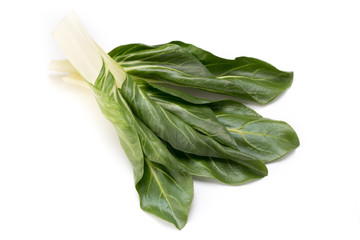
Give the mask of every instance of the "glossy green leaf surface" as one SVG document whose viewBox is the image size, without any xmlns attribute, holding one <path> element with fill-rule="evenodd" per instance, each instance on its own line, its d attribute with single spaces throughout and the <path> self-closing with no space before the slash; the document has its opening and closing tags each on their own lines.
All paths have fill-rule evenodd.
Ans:
<svg viewBox="0 0 360 240">
<path fill-rule="evenodd" d="M 170 150 L 184 166 L 191 175 L 208 178 L 216 179 L 224 183 L 231 185 L 238 185 L 254 180 L 262 178 L 242 165 L 236 162 L 225 159 L 210 157 L 200 156 L 192 154 L 186 153 L 176 150 L 170 146 L 167 146 Z"/>
<path fill-rule="evenodd" d="M 281 71 L 266 62 L 257 59 L 245 57 L 240 57 L 233 60 L 223 59 L 192 45 L 177 41 L 169 43 L 153 46 L 149 46 L 141 44 L 131 44 L 118 47 L 111 51 L 109 55 L 124 68 L 127 73 L 134 77 L 141 78 L 154 84 L 159 83 L 165 83 L 196 88 L 208 91 L 230 95 L 264 104 L 268 103 L 274 99 L 291 85 L 293 77 L 293 73 Z"/>
<path fill-rule="evenodd" d="M 176 158 L 172 155 L 162 141 L 144 124 L 140 120 L 136 119 L 135 128 L 139 137 L 142 149 L 145 156 L 152 161 L 163 165 L 173 170 L 181 171 L 185 171 L 184 167 L 180 164 Z"/>
<path fill-rule="evenodd" d="M 172 223 L 179 229 L 184 227 L 188 218 L 188 214 L 193 197 L 193 184 L 191 175 L 184 172 L 171 170 L 160 164 L 151 161 L 147 158 L 145 158 L 145 162 L 144 175 L 140 182 L 135 186 L 139 194 L 141 208 L 146 211 Z"/>
<path fill-rule="evenodd" d="M 141 144 L 144 156 L 144 173 L 141 179 L 136 185 L 140 200 L 140 205 L 142 209 L 174 224 L 179 230 L 185 226 L 193 197 L 193 185 L 191 176 L 183 165 L 178 160 L 167 148 L 161 140 L 147 127 L 140 120 L 136 119 L 136 128 Z"/>
<path fill-rule="evenodd" d="M 117 131 L 121 144 L 124 150 L 133 166 L 136 186 L 140 199 L 140 205 L 142 209 L 170 222 L 180 229 L 185 226 L 189 210 L 193 196 L 193 187 L 191 175 L 186 172 L 186 168 L 173 155 L 156 135 L 138 119 L 133 114 L 117 88 L 112 74 L 106 68 L 105 63 L 94 85 L 90 85 L 94 92 L 98 103 L 103 113 L 114 126 Z"/>
<path fill-rule="evenodd" d="M 276 121 L 269 119 L 262 119 L 250 121 L 242 125 L 240 124 L 235 124 L 235 121 L 229 122 L 227 117 L 222 117 L 220 121 L 226 125 L 228 130 L 232 133 L 236 140 L 239 149 L 252 155 L 265 162 L 269 162 L 277 159 L 285 155 L 285 154 L 299 146 L 299 140 L 294 130 L 286 123 L 282 121 Z"/>
<path fill-rule="evenodd" d="M 89 84 L 95 95 L 98 104 L 103 114 L 113 125 L 117 132 L 122 147 L 133 167 L 135 182 L 139 182 L 143 175 L 144 162 L 142 149 L 138 135 L 135 128 L 135 124 L 132 113 L 128 105 L 116 87 L 113 75 L 106 68 L 105 64 L 104 64 L 94 85 Z"/>
<path fill-rule="evenodd" d="M 296 133 L 292 127 L 285 122 L 268 119 L 262 117 L 253 110 L 240 103 L 233 101 L 229 101 L 225 102 L 218 102 L 209 104 L 220 122 L 225 125 L 234 137 L 237 143 L 238 149 L 251 155 L 261 160 L 266 163 L 273 161 L 285 155 L 285 154 L 299 146 L 299 140 Z"/>
<path fill-rule="evenodd" d="M 293 78 L 293 73 L 281 71 L 268 63 L 255 58 L 243 57 L 238 57 L 233 60 L 226 59 L 216 56 L 209 52 L 190 44 L 179 41 L 174 41 L 170 43 L 176 44 L 185 49 L 198 59 L 207 69 L 219 79 L 224 80 L 231 80 L 236 82 L 244 92 L 242 95 L 249 95 L 246 97 L 242 97 L 236 92 L 232 92 L 228 94 L 249 100 L 254 100 L 261 104 L 265 104 L 273 100 L 285 90 L 291 86 Z"/>
<path fill-rule="evenodd" d="M 192 127 L 199 132 L 211 137 L 224 145 L 235 148 L 235 150 L 237 146 L 233 137 L 223 124 L 220 123 L 213 112 L 208 106 L 204 105 L 197 105 L 185 102 L 177 98 L 164 93 L 145 84 L 140 87 L 146 92 L 150 99 L 157 103 L 162 108 L 180 118 L 187 124 Z"/>
<path fill-rule="evenodd" d="M 197 97 L 186 93 L 183 91 L 172 88 L 163 84 L 157 84 L 147 81 L 147 85 L 148 84 L 154 88 L 158 89 L 159 90 L 170 95 L 181 99 L 185 101 L 186 102 L 197 104 L 205 104 L 214 102 L 214 101 L 209 99 Z"/>
<path fill-rule="evenodd" d="M 199 104 L 205 104 L 209 107 L 219 120 L 234 137 L 239 150 L 265 162 L 273 161 L 285 155 L 285 154 L 299 146 L 299 141 L 296 133 L 291 126 L 284 122 L 264 118 L 255 111 L 241 103 L 231 100 L 222 100 L 218 101 L 212 100 L 202 99 L 183 93 L 179 95 L 176 90 L 167 91 L 167 89 L 157 88 L 166 93 L 172 94 L 176 98 L 186 101 Z"/>
<path fill-rule="evenodd" d="M 242 152 L 240 150 L 225 146 L 221 144 L 209 136 L 201 133 L 194 129 L 179 117 L 169 112 L 147 96 L 146 91 L 137 85 L 129 76 L 122 86 L 121 92 L 124 97 L 131 107 L 136 116 L 148 126 L 154 133 L 167 142 L 176 149 L 189 153 L 205 156 L 215 157 L 227 159 L 240 163 L 255 173 L 263 176 L 267 175 L 267 168 L 263 163 L 252 156 Z"/>
</svg>

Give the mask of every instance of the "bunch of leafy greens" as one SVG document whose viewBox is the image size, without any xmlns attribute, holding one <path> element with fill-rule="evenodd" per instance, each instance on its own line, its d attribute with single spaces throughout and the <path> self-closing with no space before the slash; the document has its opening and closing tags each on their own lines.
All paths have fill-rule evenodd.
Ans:
<svg viewBox="0 0 360 240">
<path fill-rule="evenodd" d="M 116 129 L 122 146 L 133 167 L 136 189 L 139 195 L 142 209 L 170 222 L 180 229 L 185 226 L 193 196 L 193 185 L 192 176 L 213 178 L 227 184 L 236 185 L 266 176 L 268 172 L 265 164 L 281 157 L 298 146 L 299 141 L 295 132 L 287 123 L 264 118 L 240 102 L 232 100 L 212 100 L 196 97 L 174 87 L 178 86 L 195 88 L 207 91 L 230 95 L 249 101 L 265 104 L 274 99 L 292 84 L 292 73 L 281 71 L 269 64 L 253 58 L 241 57 L 234 60 L 223 59 L 192 45 L 177 41 L 155 46 L 132 44 L 117 47 L 108 54 L 101 49 L 89 36 L 74 13 L 70 13 L 56 28 L 53 35 L 69 60 L 53 61 L 50 69 L 70 73 L 66 80 L 85 84 L 92 90 L 103 113 Z"/>
</svg>

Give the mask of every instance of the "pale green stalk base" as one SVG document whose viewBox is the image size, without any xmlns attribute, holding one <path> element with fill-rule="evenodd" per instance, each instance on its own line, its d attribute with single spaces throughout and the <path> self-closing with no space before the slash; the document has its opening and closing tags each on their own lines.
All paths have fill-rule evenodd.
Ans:
<svg viewBox="0 0 360 240">
<path fill-rule="evenodd" d="M 53 32 L 53 36 L 73 66 L 82 77 L 91 84 L 94 84 L 104 63 L 113 75 L 115 79 L 117 87 L 121 88 L 122 84 L 126 78 L 126 74 L 122 68 L 103 50 L 101 49 L 89 35 L 75 14 L 76 13 L 71 12 L 60 22 Z M 64 61 L 58 64 L 58 66 L 63 68 L 68 69 L 69 65 Z"/>
<path fill-rule="evenodd" d="M 65 82 L 82 87 L 89 88 L 89 86 L 85 80 L 77 71 L 68 60 L 52 60 L 49 66 L 49 70 L 52 71 L 64 73 L 69 73 L 69 74 L 63 77 L 64 82 Z"/>
</svg>

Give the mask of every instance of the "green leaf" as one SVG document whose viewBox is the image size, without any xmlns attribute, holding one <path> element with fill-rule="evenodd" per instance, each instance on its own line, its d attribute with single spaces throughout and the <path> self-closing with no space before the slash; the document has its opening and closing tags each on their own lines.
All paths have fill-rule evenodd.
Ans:
<svg viewBox="0 0 360 240">
<path fill-rule="evenodd" d="M 154 100 L 162 108 L 180 118 L 191 127 L 200 132 L 211 137 L 224 145 L 235 148 L 237 147 L 236 143 L 233 137 L 226 128 L 226 127 L 219 122 L 213 112 L 208 106 L 204 105 L 197 105 L 188 103 L 183 101 L 182 100 L 164 93 L 145 84 L 140 87 L 146 92 L 150 99 Z"/>
<path fill-rule="evenodd" d="M 278 121 L 267 119 L 261 119 L 248 122 L 246 124 L 240 125 L 228 122 L 223 117 L 222 122 L 226 125 L 228 130 L 232 133 L 236 140 L 239 149 L 252 155 L 265 162 L 270 162 L 280 158 L 290 151 L 298 147 L 299 145 L 299 140 L 294 130 L 286 123 L 282 121 Z"/>
<path fill-rule="evenodd" d="M 229 93 L 225 93 L 252 101 L 253 100 L 261 104 L 265 104 L 273 100 L 284 91 L 291 86 L 293 78 L 293 73 L 281 71 L 268 63 L 265 62 L 258 59 L 246 57 L 237 57 L 236 59 L 232 60 L 221 58 L 214 55 L 209 52 L 190 44 L 179 41 L 174 41 L 170 43 L 176 44 L 185 49 L 198 59 L 217 79 L 234 81 L 239 88 L 243 90 L 243 92 L 231 91 L 234 89 L 228 89 Z"/>
<path fill-rule="evenodd" d="M 211 110 L 212 109 L 220 122 L 226 126 L 228 131 L 233 135 L 240 150 L 261 160 L 266 163 L 278 159 L 299 146 L 299 140 L 295 131 L 290 125 L 282 121 L 279 121 L 263 118 L 253 110 L 238 102 L 232 101 L 223 102 L 210 103 Z"/>
<path fill-rule="evenodd" d="M 201 156 L 196 155 L 182 152 L 175 149 L 168 145 L 168 147 L 173 154 L 185 167 L 190 174 L 196 176 L 216 179 L 224 183 L 231 185 L 238 185 L 254 180 L 262 178 L 242 165 L 236 162 L 225 159 L 209 157 Z"/>
<path fill-rule="evenodd" d="M 158 138 L 144 125 L 136 119 L 124 98 L 122 96 L 119 89 L 127 76 L 118 64 L 117 64 L 103 51 L 96 44 L 87 33 L 76 16 L 72 13 L 67 16 L 59 25 L 54 32 L 56 38 L 76 69 L 79 73 L 76 79 L 80 79 L 79 74 L 84 78 L 94 93 L 101 110 L 110 122 L 114 125 L 124 150 L 130 161 L 133 166 L 136 186 L 141 200 L 141 207 L 145 210 L 150 212 L 175 224 L 179 229 L 185 225 L 193 194 L 192 178 L 189 174 L 179 170 L 184 168 L 171 154 Z M 169 166 L 168 169 L 159 163 Z M 173 168 L 178 170 L 170 170 Z"/>
<path fill-rule="evenodd" d="M 111 73 L 107 71 L 105 63 L 95 84 L 92 88 L 93 89 L 100 107 L 105 116 L 112 122 L 118 134 L 119 138 L 124 150 L 133 166 L 136 181 L 136 186 L 140 199 L 140 205 L 142 209 L 170 222 L 180 229 L 185 226 L 187 219 L 189 210 L 193 196 L 193 185 L 191 175 L 189 175 L 184 167 L 172 154 L 158 137 L 147 127 L 129 111 L 125 101 L 122 97 Z M 137 140 L 134 145 L 133 139 Z"/>
<path fill-rule="evenodd" d="M 199 155 L 223 158 L 238 162 L 249 168 L 253 172 L 262 176 L 267 175 L 267 168 L 263 163 L 252 156 L 233 148 L 227 147 L 221 144 L 209 136 L 199 132 L 183 121 L 183 119 L 169 112 L 147 96 L 147 92 L 140 87 L 129 76 L 124 83 L 121 90 L 122 94 L 131 107 L 136 116 L 140 119 L 157 135 L 164 140 L 171 144 L 174 148 L 182 151 Z"/>
<path fill-rule="evenodd" d="M 149 160 L 148 158 L 145 158 L 144 176 L 136 186 L 140 199 L 140 204 L 142 209 L 174 224 L 178 229 L 182 229 L 186 224 L 190 207 L 193 197 L 193 184 L 191 175 L 187 173 L 179 171 L 174 171 L 167 168 L 162 165 Z"/>
<path fill-rule="evenodd" d="M 181 99 L 187 102 L 195 104 L 205 104 L 209 103 L 216 102 L 215 100 L 205 99 L 207 98 L 202 98 L 191 95 L 179 90 L 172 88 L 169 86 L 165 84 L 156 84 L 152 82 L 147 81 L 147 84 L 161 91 L 170 95 Z"/>
<path fill-rule="evenodd" d="M 192 45 L 177 41 L 169 43 L 153 46 L 149 46 L 141 44 L 131 44 L 118 47 L 111 51 L 109 55 L 124 68 L 126 72 L 135 78 L 141 78 L 153 84 L 166 83 L 179 86 L 185 86 L 233 96 L 263 104 L 270 102 L 292 85 L 293 73 L 280 71 L 271 65 L 263 61 L 257 59 L 245 57 L 240 57 L 233 60 L 223 59 Z"/>
<path fill-rule="evenodd" d="M 112 74 L 106 68 L 105 62 L 94 85 L 89 83 L 89 85 L 92 89 L 95 95 L 98 104 L 102 112 L 115 128 L 123 149 L 131 163 L 133 167 L 135 183 L 139 182 L 143 175 L 143 167 L 144 163 L 143 154 L 139 138 L 135 128 L 135 122 L 132 113 L 125 100 L 119 92 L 115 85 L 115 82 Z"/>
<path fill-rule="evenodd" d="M 228 125 L 232 126 L 231 123 L 238 125 L 244 124 L 250 121 L 260 119 L 262 118 L 262 116 L 252 109 L 239 102 L 238 102 L 231 100 L 221 100 L 223 101 L 214 102 L 207 105 L 212 109 L 212 110 L 218 119 L 223 125 L 225 121 Z"/>
<path fill-rule="evenodd" d="M 243 116 L 255 118 L 261 118 L 262 116 L 252 109 L 241 103 L 233 100 L 222 100 L 218 101 L 214 101 L 208 104 L 208 105 L 212 110 L 212 111 L 218 115 L 223 114 L 237 114 Z"/>
<path fill-rule="evenodd" d="M 299 140 L 293 128 L 285 122 L 268 119 L 264 118 L 252 109 L 239 102 L 231 100 L 220 100 L 220 101 L 204 99 L 200 99 L 200 103 L 205 104 L 213 111 L 220 123 L 224 124 L 234 137 L 238 148 L 241 152 L 246 153 L 266 163 L 278 159 L 299 146 Z M 165 92 L 189 102 L 199 103 L 197 98 L 185 93 L 178 94 L 176 91 L 168 91 L 165 89 L 158 88 Z M 242 127 L 248 130 L 241 131 Z"/>
<path fill-rule="evenodd" d="M 266 163 L 278 159 L 299 146 L 299 141 L 295 131 L 291 127 L 291 126 L 284 122 L 264 118 L 252 109 L 239 102 L 231 100 L 220 100 L 220 101 L 204 99 L 200 99 L 200 103 L 209 106 L 219 121 L 226 126 L 228 131 L 230 131 L 236 141 L 237 147 L 240 151 L 248 154 Z M 199 103 L 198 98 L 182 92 L 179 96 L 178 91 L 169 91 L 165 88 L 157 88 L 166 93 L 168 93 L 183 100 L 188 102 Z M 248 131 L 241 131 L 242 127 L 246 128 Z M 156 100 L 155 96 L 151 98 Z M 275 128 L 275 131 L 270 128 Z"/>
<path fill-rule="evenodd" d="M 162 141 L 145 125 L 138 119 L 136 120 L 135 128 L 139 137 L 141 143 L 141 147 L 145 156 L 150 159 L 154 162 L 161 164 L 173 170 L 182 171 L 186 171 L 185 169 L 178 161 L 169 151 Z"/>
</svg>

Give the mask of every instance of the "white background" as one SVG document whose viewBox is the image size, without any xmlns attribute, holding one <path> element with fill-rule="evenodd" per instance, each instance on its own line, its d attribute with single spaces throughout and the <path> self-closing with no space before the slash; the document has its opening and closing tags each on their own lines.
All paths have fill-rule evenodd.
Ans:
<svg viewBox="0 0 360 240">
<path fill-rule="evenodd" d="M 335 1 L 134 1 L 67 1 L 8 1 L 0 5 L 0 72 L 0 240 L 19 239 L 201 239 L 348 239 L 360 239 L 360 132 L 359 128 L 360 78 L 360 2 L 347 0 Z M 294 71 L 295 75 L 292 87 L 273 103 L 266 106 L 253 106 L 263 116 L 286 121 L 294 127 L 300 138 L 301 146 L 282 160 L 268 165 L 269 176 L 259 181 L 241 186 L 228 186 L 216 182 L 200 180 L 194 182 L 195 194 L 187 225 L 181 232 L 171 225 L 141 210 L 133 182 L 132 169 L 121 148 L 112 126 L 102 115 L 91 93 L 87 90 L 64 83 L 58 76 L 47 71 L 49 59 L 65 58 L 50 35 L 53 28 L 71 9 L 76 12 L 94 39 L 107 51 L 118 45 L 136 42 L 158 44 L 174 40 L 180 40 L 194 44 L 223 57 L 250 56 L 265 60 L 283 70 Z"/>
</svg>

